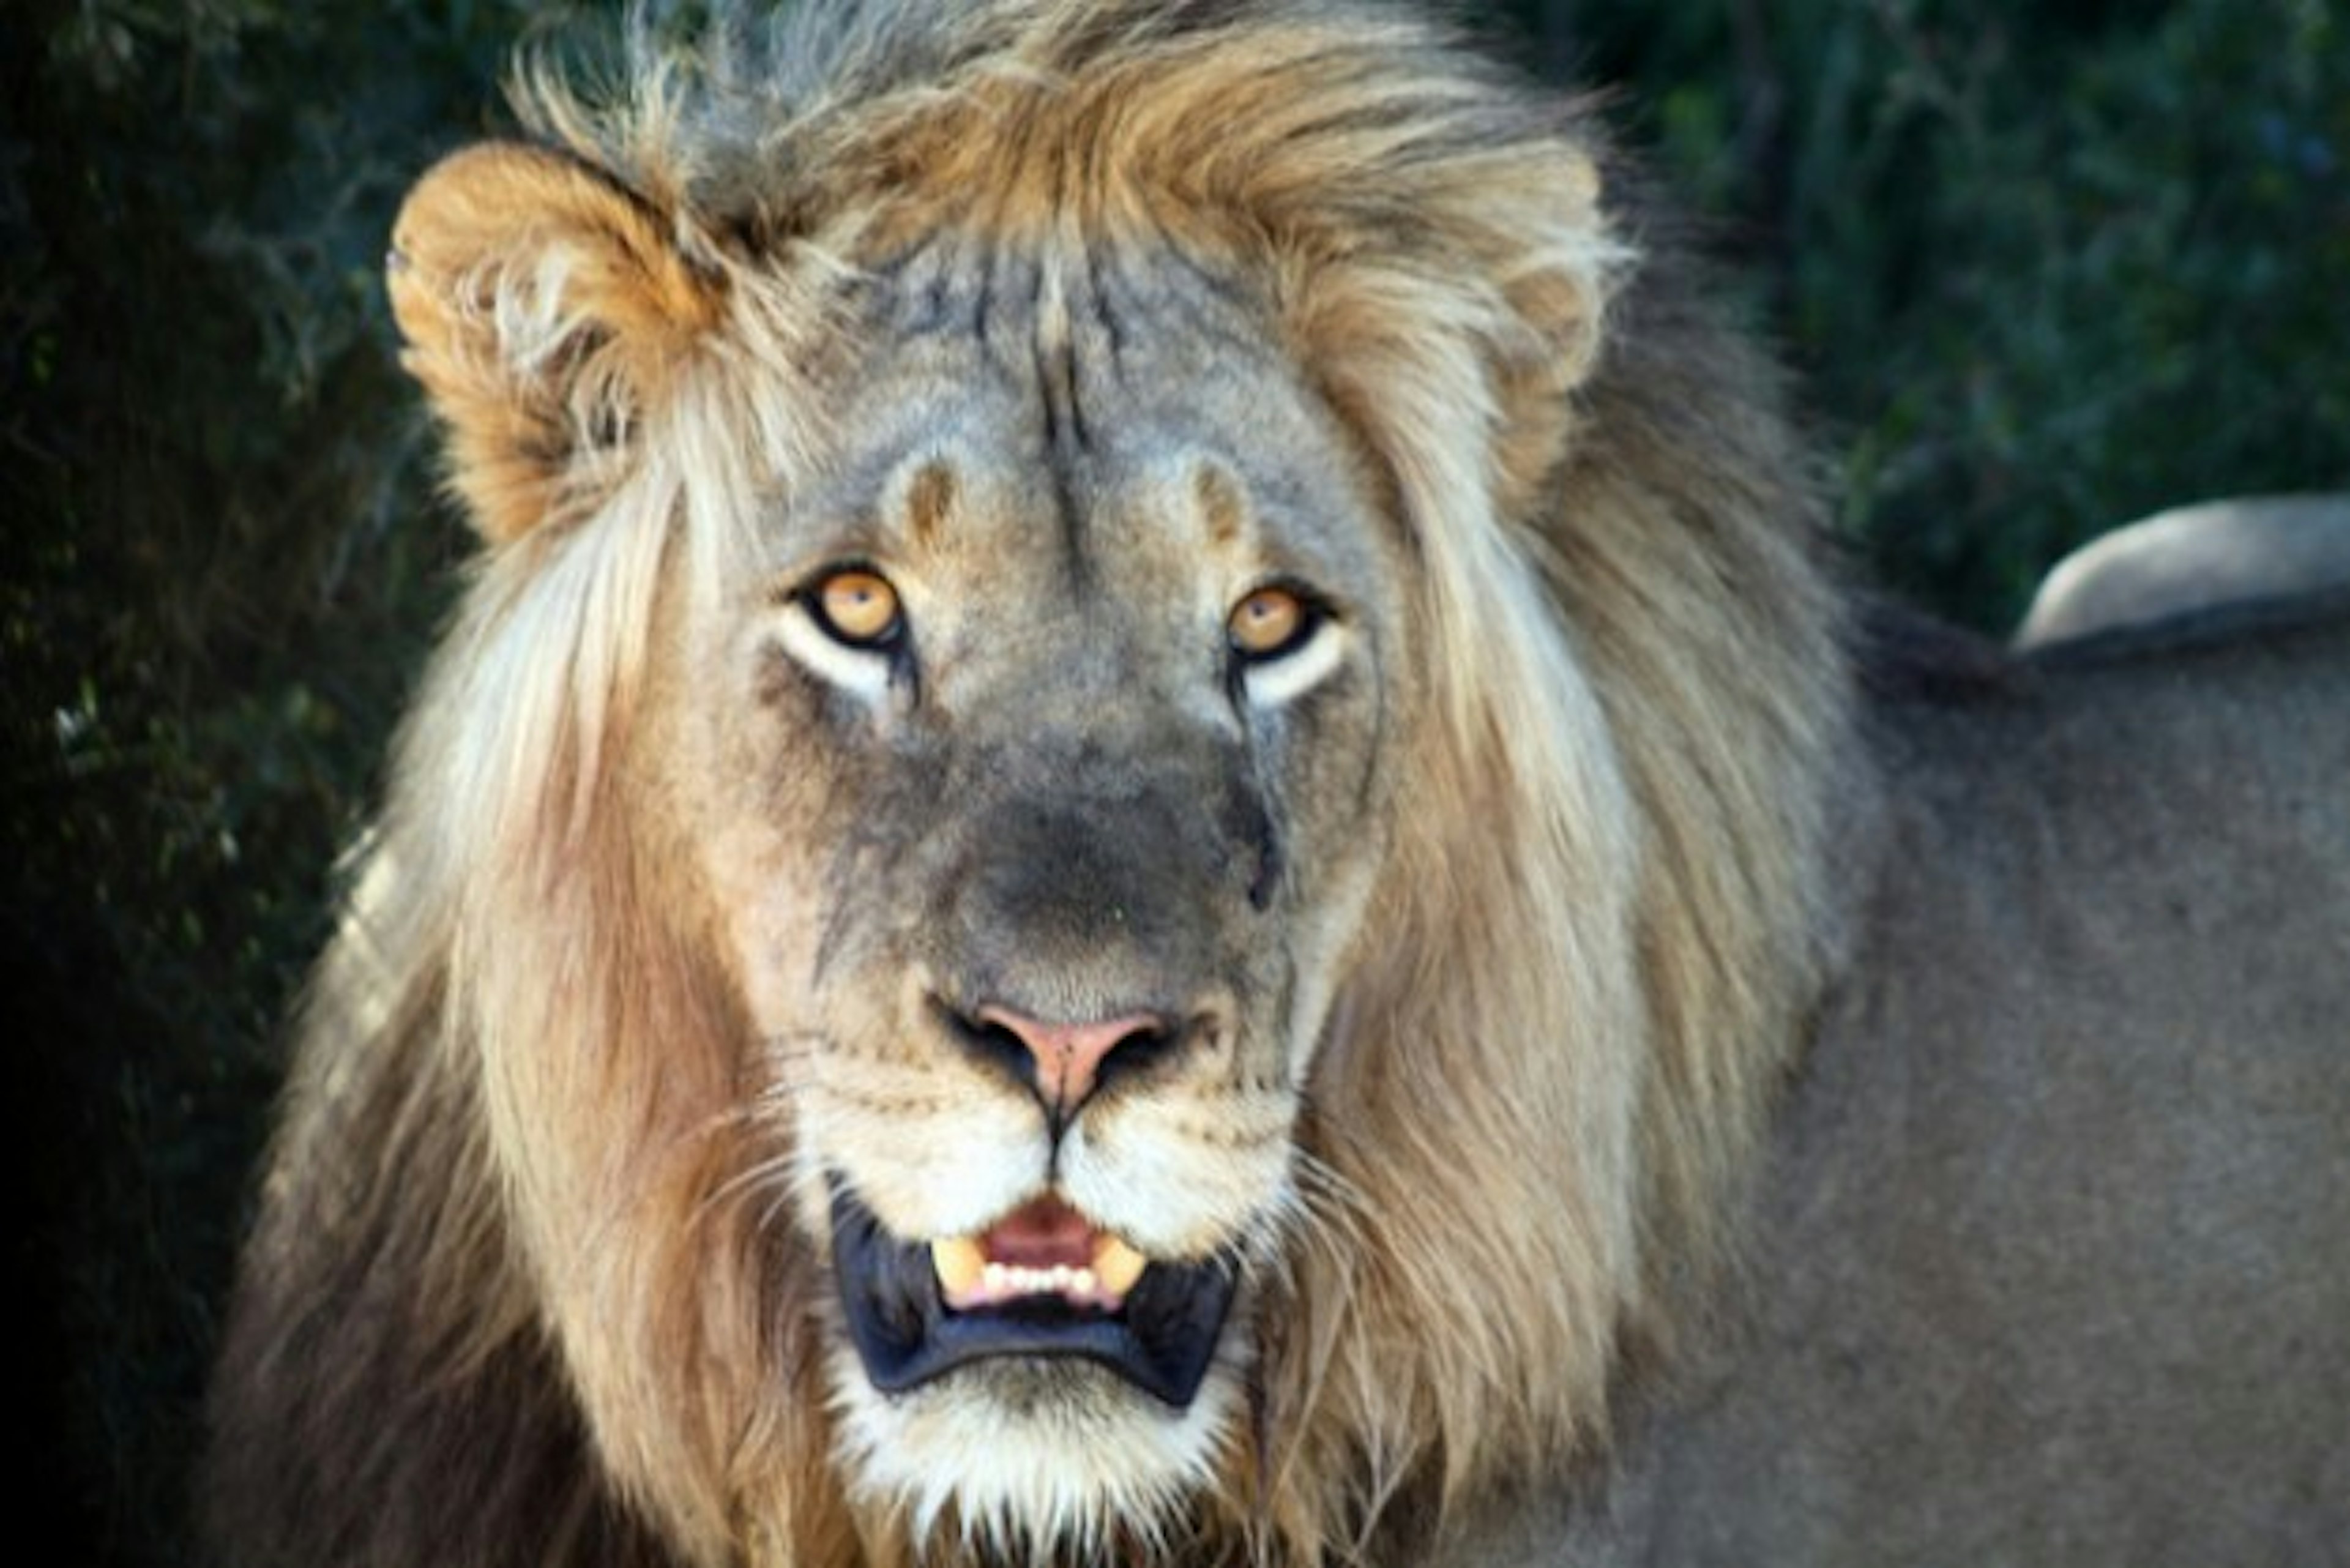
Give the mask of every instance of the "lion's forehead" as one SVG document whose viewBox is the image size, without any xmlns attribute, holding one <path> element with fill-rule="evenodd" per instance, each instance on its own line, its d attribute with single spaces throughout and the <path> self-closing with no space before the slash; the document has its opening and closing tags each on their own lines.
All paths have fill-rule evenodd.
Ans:
<svg viewBox="0 0 2350 1568">
<path fill-rule="evenodd" d="M 786 496 L 779 545 L 818 556 L 931 547 L 979 556 L 999 592 L 1076 579 L 1114 594 L 1123 587 L 1162 607 L 1179 582 L 1214 600 L 1232 587 L 1228 577 L 1288 573 L 1341 588 L 1376 576 L 1371 492 L 1352 440 L 1289 355 L 1251 286 L 1163 247 L 1153 255 L 1107 244 L 1016 245 L 949 234 L 871 266 L 859 294 L 858 333 L 831 388 L 837 442 L 816 472 Z"/>
</svg>

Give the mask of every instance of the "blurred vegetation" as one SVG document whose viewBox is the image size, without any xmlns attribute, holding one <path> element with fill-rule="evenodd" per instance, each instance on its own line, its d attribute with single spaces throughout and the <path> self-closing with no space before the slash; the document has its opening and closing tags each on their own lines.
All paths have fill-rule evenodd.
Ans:
<svg viewBox="0 0 2350 1568">
<path fill-rule="evenodd" d="M 2350 8 L 2334 0 L 1519 0 L 1513 12 L 1555 71 L 1627 85 L 1627 126 L 1721 230 L 1765 325 L 1798 368 L 1841 477 L 1841 519 L 1885 580 L 1955 618 L 2004 630 L 2049 562 L 2087 535 L 2164 506 L 2219 494 L 2342 487 L 2350 475 L 2350 381 L 2336 367 L 2350 256 Z"/>
<path fill-rule="evenodd" d="M 37 1397 L 27 1540 L 87 1541 L 91 1562 L 182 1562 L 182 1496 L 201 1380 L 293 988 L 323 933 L 332 857 L 364 816 L 388 729 L 452 586 L 462 531 L 431 488 L 428 436 L 393 365 L 377 269 L 398 195 L 436 151 L 498 125 L 494 82 L 506 49 L 547 10 L 503 0 L 368 6 L 279 0 L 14 0 L 0 34 L 0 844 L 15 878 L 0 909 L 20 1064 L 17 1269 L 55 1308 L 23 1344 Z M 1483 15 L 1545 75 L 1623 84 L 1622 123 L 1713 224 L 1755 317 L 1798 365 L 1841 478 L 1841 519 L 1885 578 L 1961 619 L 2001 628 L 2047 561 L 2081 537 L 2129 516 L 2208 494 L 2350 485 L 2350 382 L 2337 369 L 2350 241 L 2350 24 L 2334 0 L 1517 0 Z"/>
</svg>

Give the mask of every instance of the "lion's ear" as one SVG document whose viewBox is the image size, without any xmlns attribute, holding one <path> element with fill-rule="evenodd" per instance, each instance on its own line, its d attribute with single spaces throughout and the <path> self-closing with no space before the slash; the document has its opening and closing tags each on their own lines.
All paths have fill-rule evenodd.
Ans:
<svg viewBox="0 0 2350 1568">
<path fill-rule="evenodd" d="M 494 142 L 455 153 L 430 171 L 411 192 L 396 222 L 388 265 L 390 303 L 407 346 L 401 361 L 422 385 L 446 428 L 452 478 L 485 540 L 501 545 L 591 498 L 623 466 L 641 417 L 716 314 L 720 285 L 691 265 L 654 207 L 580 162 L 535 147 Z"/>
</svg>

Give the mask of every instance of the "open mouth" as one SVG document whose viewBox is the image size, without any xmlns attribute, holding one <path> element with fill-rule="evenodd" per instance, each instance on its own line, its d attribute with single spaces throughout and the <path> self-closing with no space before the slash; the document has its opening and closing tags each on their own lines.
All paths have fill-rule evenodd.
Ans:
<svg viewBox="0 0 2350 1568">
<path fill-rule="evenodd" d="M 848 1328 L 871 1384 L 885 1394 L 906 1391 L 973 1362 L 1006 1358 L 1078 1358 L 1099 1365 L 1171 1407 L 1187 1407 L 1204 1377 L 1236 1286 L 1236 1272 L 1223 1262 L 1181 1263 L 1149 1261 L 1055 1197 L 1035 1199 L 978 1235 L 916 1244 L 896 1239 L 844 1188 L 833 1201 L 834 1258 Z"/>
</svg>

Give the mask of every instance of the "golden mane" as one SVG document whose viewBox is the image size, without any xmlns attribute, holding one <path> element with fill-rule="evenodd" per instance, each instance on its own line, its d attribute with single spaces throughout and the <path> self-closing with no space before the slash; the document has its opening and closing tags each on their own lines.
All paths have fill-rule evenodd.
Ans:
<svg viewBox="0 0 2350 1568">
<path fill-rule="evenodd" d="M 1232 1452 L 1201 1539 L 1302 1564 L 1358 1540 L 1401 1486 L 1453 1500 L 1600 1438 L 1624 1357 L 1668 1334 L 1678 1288 L 1704 1271 L 1820 975 L 1822 814 L 1847 700 L 1810 495 L 1766 374 L 1689 303 L 1586 110 L 1552 108 L 1430 25 L 1359 5 L 997 0 L 967 7 L 803 5 L 768 30 L 727 17 L 687 53 L 641 34 L 619 100 L 593 105 L 543 69 L 521 91 L 526 120 L 570 162 L 492 149 L 543 222 L 527 264 L 482 265 L 491 207 L 404 224 L 393 284 L 414 369 L 453 427 L 452 477 L 490 545 L 404 735 L 366 882 L 307 1015 L 306 1055 L 226 1382 L 223 1496 L 264 1486 L 228 1449 L 265 1421 L 296 1425 L 349 1477 L 429 1490 L 407 1443 L 441 1432 L 433 1480 L 484 1511 L 539 1509 L 541 1539 L 602 1539 L 615 1507 L 697 1561 L 848 1562 L 911 1548 L 859 1530 L 831 1479 L 807 1262 L 764 1213 L 760 1174 L 789 1162 L 772 1125 L 731 1104 L 746 1023 L 707 958 L 711 914 L 675 873 L 677 828 L 631 774 L 630 747 L 666 693 L 648 677 L 666 597 L 715 594 L 764 490 L 788 486 L 835 439 L 803 378 L 847 347 L 827 305 L 834 286 L 941 225 L 1165 247 L 1264 283 L 1284 345 L 1373 464 L 1410 547 L 1417 646 L 1397 844 L 1300 1128 L 1315 1214 L 1264 1316 L 1258 1452 Z M 296 1395 L 255 1392 L 335 1339 L 307 1304 L 389 1290 L 422 1279 L 395 1329 Z M 502 1450 L 596 1455 L 617 1488 L 491 1476 Z M 429 1420 L 329 1430 L 369 1400 L 432 1404 Z M 469 1379 L 531 1407 L 484 1426 L 460 1389 Z M 745 1519 L 746 1481 L 774 1512 Z"/>
</svg>

